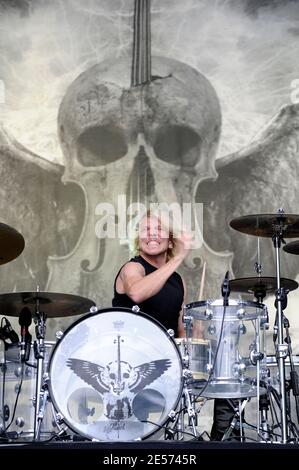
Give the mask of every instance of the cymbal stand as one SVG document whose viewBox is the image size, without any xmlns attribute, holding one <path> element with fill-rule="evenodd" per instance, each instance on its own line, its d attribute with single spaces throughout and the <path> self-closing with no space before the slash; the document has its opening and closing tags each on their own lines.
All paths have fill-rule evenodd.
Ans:
<svg viewBox="0 0 299 470">
<path fill-rule="evenodd" d="M 258 333 L 256 337 L 257 352 L 256 350 L 255 364 L 257 368 L 257 396 L 258 404 L 256 412 L 257 414 L 257 430 L 258 434 L 262 439 L 262 441 L 266 441 L 269 436 L 268 427 L 267 412 L 269 409 L 269 402 L 268 398 L 264 395 L 260 395 L 260 370 L 260 361 L 266 358 L 265 341 L 265 330 L 269 330 L 269 320 L 268 311 L 266 307 L 264 307 L 263 315 L 256 324 L 256 333 L 262 331 L 263 346 L 263 350 L 260 352 L 260 336 Z M 266 289 L 260 285 L 254 292 L 254 296 L 259 304 L 263 305 L 264 299 L 266 296 Z M 259 270 L 259 275 L 261 272 Z M 261 268 L 261 265 L 258 266 Z"/>
<path fill-rule="evenodd" d="M 186 369 L 183 374 L 184 384 L 181 399 L 181 409 L 177 412 L 172 410 L 169 414 L 170 421 L 173 423 L 171 427 L 167 427 L 165 431 L 165 440 L 184 440 L 185 434 L 191 435 L 191 433 L 185 431 L 185 418 L 187 412 L 188 414 L 188 426 L 192 427 L 192 434 L 196 438 L 198 437 L 197 428 L 196 430 L 197 422 L 197 417 L 194 406 L 194 403 L 192 399 L 191 391 L 188 385 L 188 381 L 192 378 L 192 373 Z"/>
<path fill-rule="evenodd" d="M 35 402 L 34 425 L 34 441 L 40 441 L 40 430 L 43 417 L 44 414 L 45 402 L 47 390 L 44 389 L 43 384 L 44 362 L 45 347 L 44 343 L 46 331 L 46 315 L 39 310 L 39 300 L 37 297 L 36 302 L 36 308 L 35 317 L 36 327 L 36 334 L 37 342 L 35 342 L 34 347 L 35 356 L 37 360 L 37 370 L 36 381 Z"/>
<path fill-rule="evenodd" d="M 293 391 L 293 395 L 295 399 L 296 410 L 297 420 L 299 423 L 299 390 L 298 375 L 295 369 L 294 364 L 292 352 L 291 339 L 289 332 L 289 328 L 290 326 L 289 321 L 284 315 L 283 321 L 286 332 L 286 336 L 285 341 L 287 345 L 288 349 L 288 354 L 290 362 L 290 379 L 288 389 L 289 394 L 291 389 Z M 296 436 L 298 439 L 299 432 L 296 428 Z M 289 415 L 291 412 L 289 404 Z"/>
<path fill-rule="evenodd" d="M 278 342 L 276 346 L 276 356 L 278 364 L 280 383 L 279 383 L 281 407 L 281 434 L 282 443 L 286 443 L 288 438 L 287 427 L 286 393 L 285 384 L 285 358 L 287 354 L 287 346 L 283 340 L 283 323 L 282 302 L 282 298 L 284 294 L 281 288 L 280 277 L 281 279 L 280 266 L 280 253 L 281 243 L 283 239 L 283 220 L 278 217 L 277 220 L 278 224 L 273 227 L 275 232 L 272 239 L 275 250 L 276 271 L 277 289 L 275 293 L 276 300 L 275 301 L 276 308 L 277 332 L 277 336 Z"/>
</svg>

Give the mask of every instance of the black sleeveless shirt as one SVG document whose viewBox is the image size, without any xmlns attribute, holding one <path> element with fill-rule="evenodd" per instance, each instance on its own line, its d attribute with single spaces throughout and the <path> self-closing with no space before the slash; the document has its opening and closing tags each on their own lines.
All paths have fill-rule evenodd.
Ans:
<svg viewBox="0 0 299 470">
<path fill-rule="evenodd" d="M 167 329 L 173 329 L 176 337 L 178 334 L 178 322 L 180 311 L 182 307 L 184 296 L 184 288 L 181 276 L 175 271 L 168 279 L 160 291 L 155 295 L 139 304 L 141 312 L 146 313 L 157 320 Z M 119 270 L 114 282 L 114 297 L 112 301 L 113 307 L 119 307 L 132 308 L 136 303 L 131 300 L 126 294 L 121 294 L 116 291 L 116 281 L 120 272 Z M 146 276 L 157 269 L 140 256 L 136 256 L 129 261 L 139 263 L 144 267 Z"/>
</svg>

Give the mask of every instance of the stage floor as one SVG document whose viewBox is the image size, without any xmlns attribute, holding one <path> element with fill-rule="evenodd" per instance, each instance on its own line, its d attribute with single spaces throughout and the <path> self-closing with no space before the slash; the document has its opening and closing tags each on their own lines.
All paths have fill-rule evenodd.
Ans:
<svg viewBox="0 0 299 470">
<path fill-rule="evenodd" d="M 299 444 L 259 443 L 250 443 L 199 441 L 139 441 L 137 442 L 70 442 L 48 443 L 44 442 L 32 443 L 9 443 L 0 445 L 0 452 L 3 458 L 15 464 L 24 463 L 25 459 L 27 463 L 54 465 L 60 464 L 75 465 L 100 465 L 104 468 L 111 466 L 120 465 L 126 468 L 140 468 L 146 465 L 170 465 L 174 467 L 205 464 L 206 465 L 230 463 L 244 463 L 244 458 L 250 457 L 250 465 L 266 460 L 268 465 L 274 463 L 285 463 L 287 457 L 290 462 L 294 458 L 299 458 Z"/>
</svg>

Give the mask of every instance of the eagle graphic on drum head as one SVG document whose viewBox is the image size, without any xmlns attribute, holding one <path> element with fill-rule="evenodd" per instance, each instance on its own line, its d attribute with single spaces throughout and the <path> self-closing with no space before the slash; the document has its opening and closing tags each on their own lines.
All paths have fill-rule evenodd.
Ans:
<svg viewBox="0 0 299 470">
<path fill-rule="evenodd" d="M 106 409 L 106 416 L 111 419 L 117 419 L 117 420 L 129 418 L 132 414 L 132 402 L 136 394 L 164 374 L 167 369 L 171 366 L 171 360 L 167 359 L 160 359 L 152 361 L 133 367 L 127 361 L 113 361 L 104 366 L 85 360 L 73 358 L 69 358 L 66 363 L 69 368 L 80 378 L 88 384 L 92 386 L 96 391 L 103 395 Z"/>
</svg>

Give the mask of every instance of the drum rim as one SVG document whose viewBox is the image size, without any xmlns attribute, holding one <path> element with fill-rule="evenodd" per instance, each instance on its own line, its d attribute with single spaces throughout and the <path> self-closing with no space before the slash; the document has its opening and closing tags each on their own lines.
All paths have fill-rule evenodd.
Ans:
<svg viewBox="0 0 299 470">
<path fill-rule="evenodd" d="M 209 299 L 200 301 L 196 301 L 189 303 L 184 306 L 184 308 L 188 310 L 193 308 L 206 306 L 207 307 L 223 307 L 223 305 L 219 304 L 212 304 L 217 300 L 222 300 L 219 298 L 215 299 Z M 265 304 L 257 302 L 258 301 L 251 301 L 235 299 L 227 299 L 230 300 L 228 301 L 233 300 L 237 302 L 226 307 L 239 307 L 239 308 L 243 306 L 255 307 L 256 308 L 263 309 L 267 306 Z"/>
<path fill-rule="evenodd" d="M 47 372 L 49 379 L 48 383 L 49 395 L 56 412 L 62 414 L 63 420 L 70 430 L 82 437 L 92 440 L 95 439 L 93 436 L 89 435 L 74 427 L 65 416 L 61 412 L 53 393 L 52 381 L 50 372 L 54 357 L 60 345 L 69 332 L 77 325 L 88 318 L 108 312 L 120 312 L 134 314 L 138 316 L 145 317 L 161 329 L 172 344 L 176 354 L 178 361 L 181 374 L 179 380 L 179 391 L 173 407 L 176 410 L 181 399 L 183 391 L 184 383 L 183 371 L 184 367 L 182 358 L 178 346 L 175 342 L 175 339 L 169 334 L 167 329 L 156 319 L 145 313 L 140 310 L 137 312 L 128 308 L 120 307 L 108 307 L 92 312 L 88 312 L 79 318 L 66 329 L 62 337 L 56 342 L 49 359 L 47 366 Z M 147 433 L 143 436 L 140 436 L 123 442 L 132 442 L 140 440 L 145 440 L 159 432 L 160 429 L 162 429 L 169 418 L 168 413 L 159 425 L 157 422 L 157 428 Z M 115 442 L 112 440 L 99 440 L 101 442 Z"/>
</svg>

